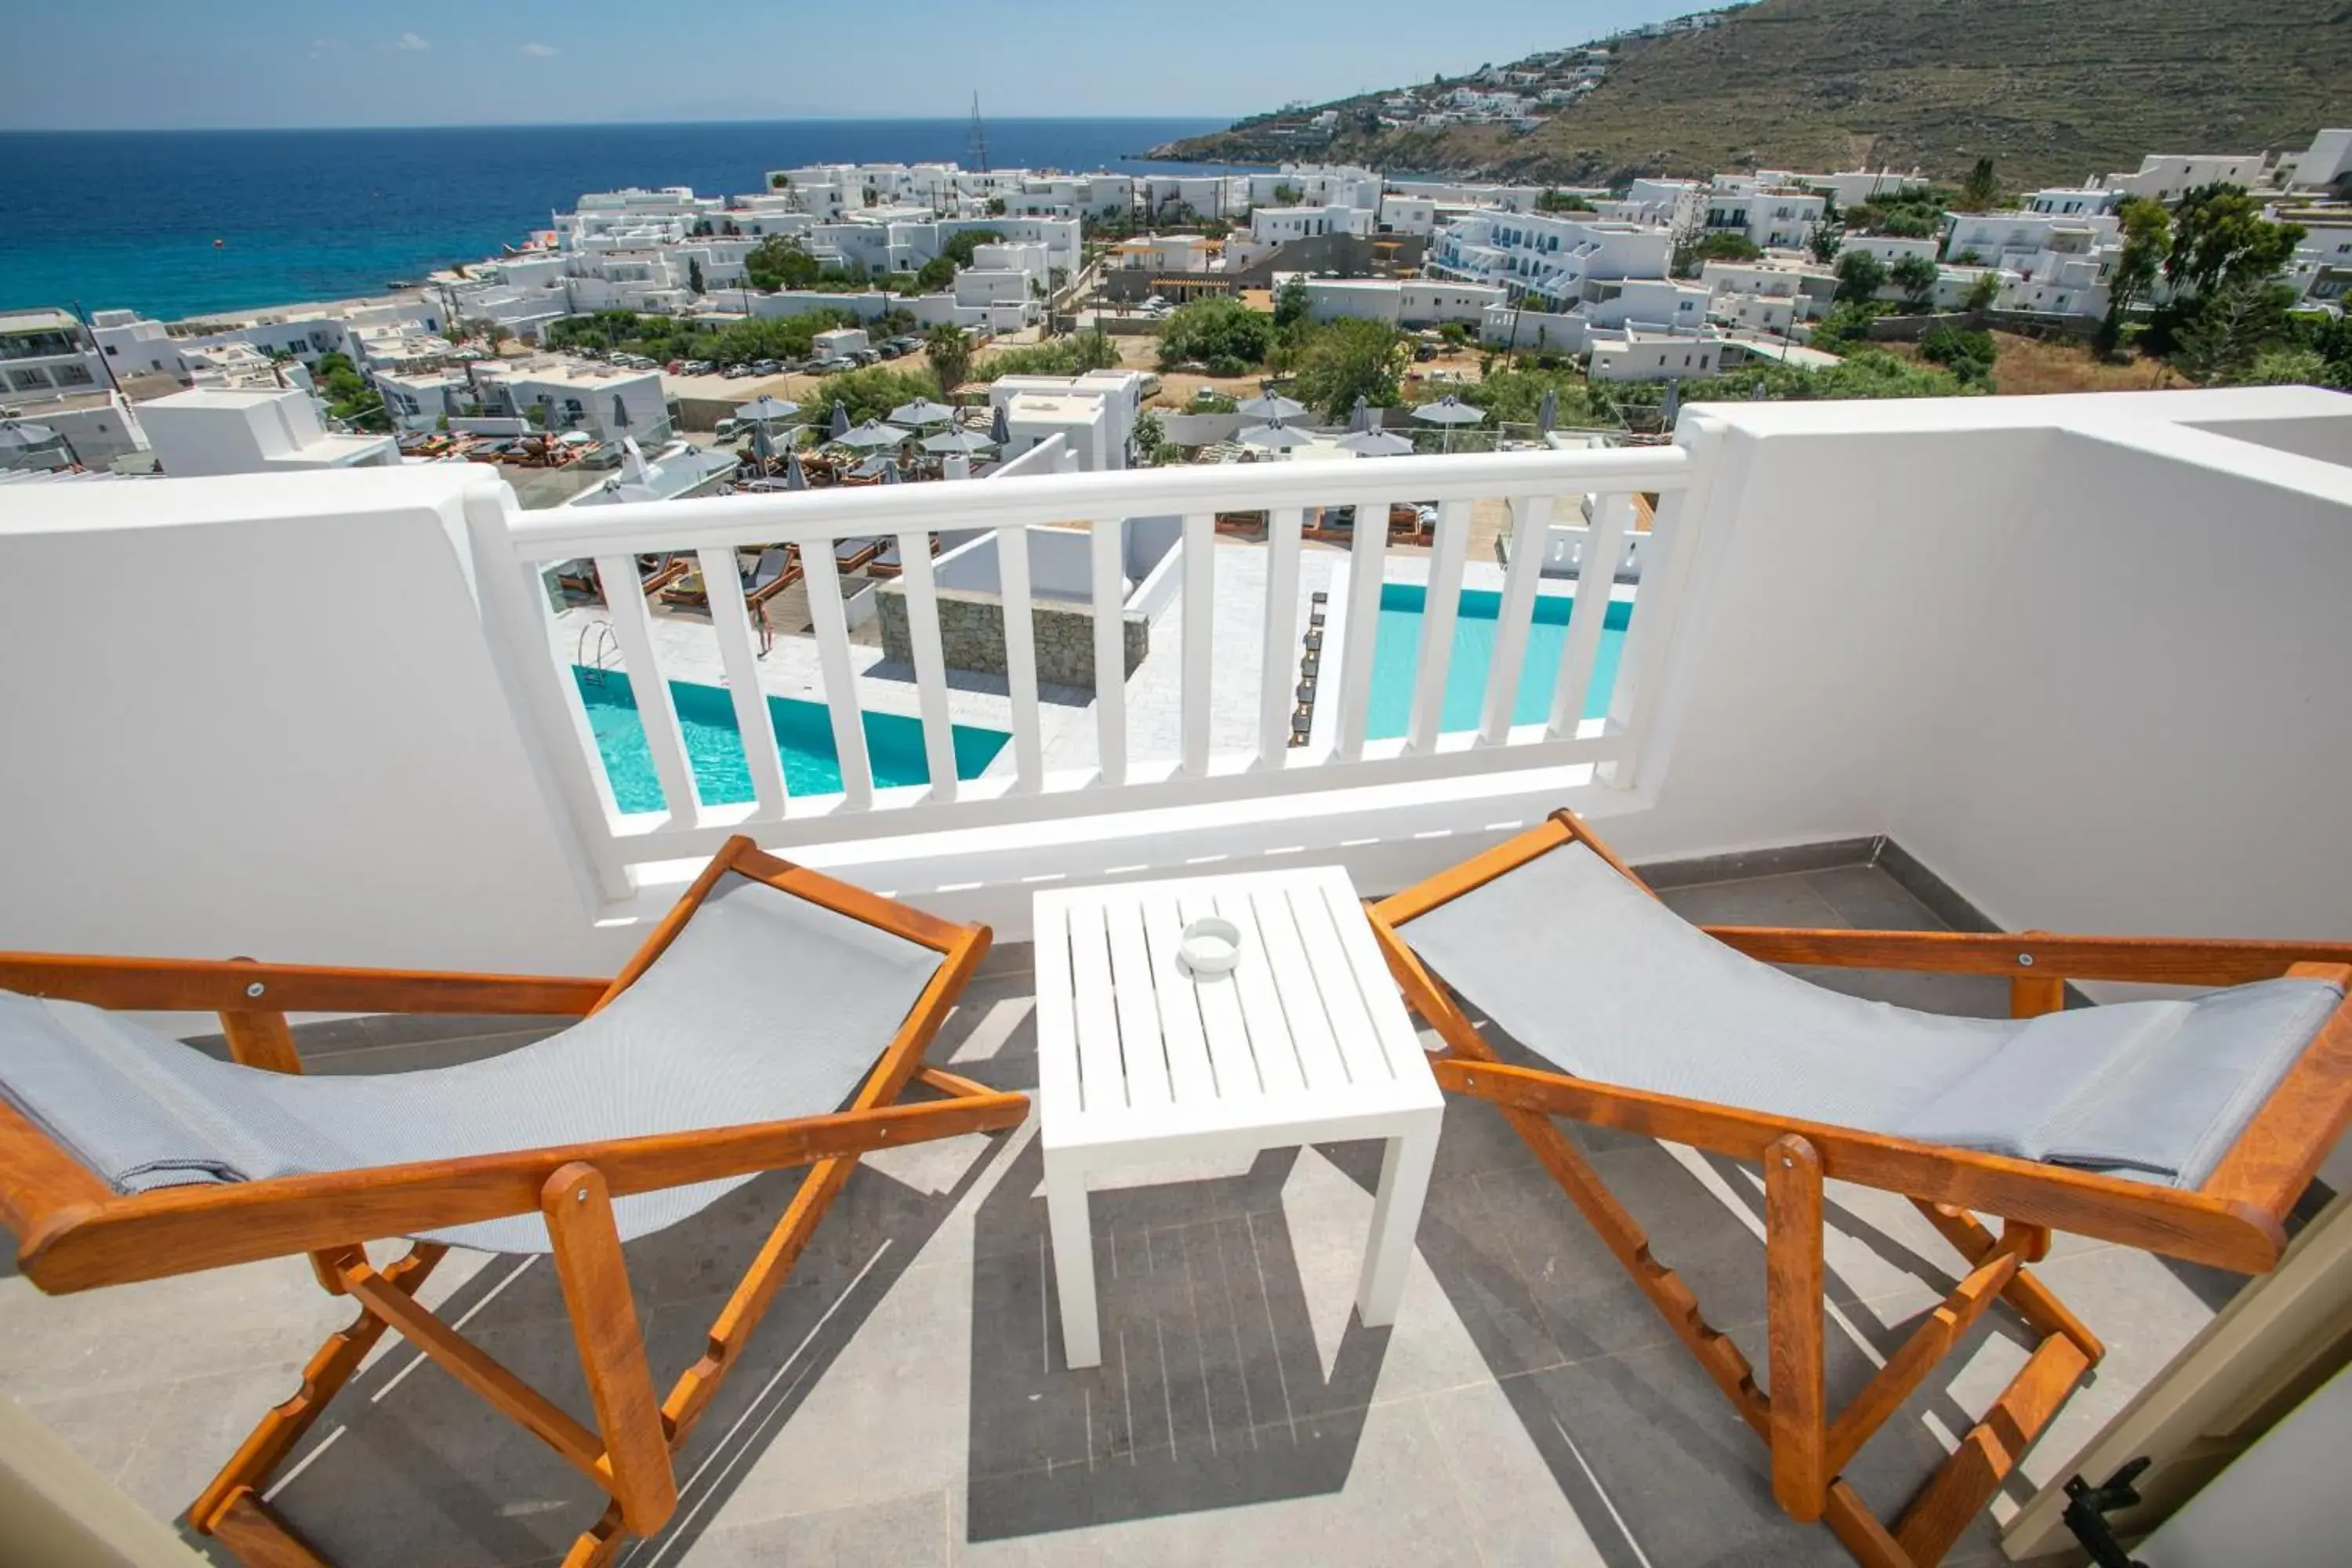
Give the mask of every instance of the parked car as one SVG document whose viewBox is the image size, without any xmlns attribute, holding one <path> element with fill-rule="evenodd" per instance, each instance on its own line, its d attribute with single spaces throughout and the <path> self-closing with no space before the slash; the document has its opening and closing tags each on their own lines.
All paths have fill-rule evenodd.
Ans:
<svg viewBox="0 0 2352 1568">
<path fill-rule="evenodd" d="M 722 373 L 725 378 L 735 379 L 749 377 L 754 374 L 752 366 L 748 363 L 739 363 L 728 365 Z"/>
<path fill-rule="evenodd" d="M 701 375 L 710 374 L 714 367 L 711 362 L 701 360 L 686 361 L 683 367 L 683 374 L 693 375 Z"/>
<path fill-rule="evenodd" d="M 719 419 L 713 427 L 713 437 L 715 441 L 722 442 L 733 437 L 742 426 L 743 422 L 730 417 Z"/>
<path fill-rule="evenodd" d="M 856 365 L 869 365 L 878 363 L 879 355 L 871 349 L 850 350 L 846 357 Z"/>
<path fill-rule="evenodd" d="M 830 374 L 856 368 L 856 361 L 839 356 L 826 356 L 811 361 L 808 368 L 814 374 Z"/>
<path fill-rule="evenodd" d="M 782 373 L 782 367 L 781 362 L 773 359 L 763 359 L 753 362 L 752 368 L 754 374 L 761 375 L 772 375 Z"/>
</svg>

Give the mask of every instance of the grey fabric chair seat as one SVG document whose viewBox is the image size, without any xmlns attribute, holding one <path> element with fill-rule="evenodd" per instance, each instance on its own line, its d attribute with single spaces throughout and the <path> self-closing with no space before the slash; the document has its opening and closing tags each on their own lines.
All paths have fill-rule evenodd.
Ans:
<svg viewBox="0 0 2352 1568">
<path fill-rule="evenodd" d="M 381 1076 L 295 1077 L 228 1064 L 101 1009 L 0 992 L 0 1094 L 121 1192 L 338 1171 L 783 1120 L 835 1111 L 852 1097 L 941 963 L 937 952 L 759 882 L 730 873 L 648 971 L 600 1012 L 546 1039 L 492 1058 L 437 1069 Z M 750 1177 L 619 1198 L 614 1206 L 624 1240 L 689 1216 Z M 486 1250 L 547 1251 L 544 1223 L 534 1214 L 469 1225 L 424 1237 Z"/>
<path fill-rule="evenodd" d="M 1437 975 L 1518 1042 L 1575 1077 L 1768 1113 L 2190 1187 L 2202 1183 L 2342 997 L 2337 986 L 2283 978 L 2218 991 L 2193 999 L 2130 1002 L 2010 1021 L 1932 1015 L 1828 991 L 1718 943 L 1628 881 L 1580 843 L 1548 852 L 1404 925 L 1401 934 Z"/>
</svg>

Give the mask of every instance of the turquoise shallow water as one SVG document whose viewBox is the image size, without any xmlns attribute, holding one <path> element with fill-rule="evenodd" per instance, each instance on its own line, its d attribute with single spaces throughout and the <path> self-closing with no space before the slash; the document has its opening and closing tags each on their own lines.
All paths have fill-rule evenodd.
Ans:
<svg viewBox="0 0 2352 1568">
<path fill-rule="evenodd" d="M 573 672 L 616 802 L 623 812 L 654 812 L 666 807 L 631 687 L 622 672 L 573 666 Z M 668 684 L 699 795 L 707 805 L 748 802 L 755 798 L 731 698 L 724 689 L 674 680 Z M 772 696 L 767 700 L 789 793 L 814 795 L 837 793 L 843 784 L 828 709 L 818 703 Z M 870 765 L 877 787 L 929 784 L 929 774 L 919 720 L 866 711 L 862 716 Z M 958 777 L 978 777 L 1010 738 L 1004 731 L 957 724 L 952 731 Z"/>
<path fill-rule="evenodd" d="M 1413 689 L 1418 672 L 1425 586 L 1416 584 L 1384 583 L 1374 648 L 1373 679 L 1367 732 L 1370 739 L 1399 738 L 1408 733 Z M 1480 722 L 1493 653 L 1501 594 L 1464 589 L 1459 600 L 1440 729 L 1445 731 L 1475 730 Z M 1540 723 L 1549 719 L 1571 614 L 1568 596 L 1547 595 L 1538 597 L 1513 714 L 1513 723 Z M 1588 718 L 1606 715 L 1633 605 L 1612 600 L 1606 615 L 1582 714 Z"/>
<path fill-rule="evenodd" d="M 963 160 L 970 122 L 955 119 L 241 132 L 0 132 L 0 309 L 38 306 L 130 307 L 161 318 L 377 294 L 388 281 L 498 253 L 591 190 L 687 184 L 706 195 L 757 191 L 767 169 L 820 162 Z M 1187 170 L 1192 165 L 1138 163 L 1131 156 L 1166 141 L 1218 128 L 1221 121 L 1150 119 L 991 119 L 986 125 L 993 166 Z"/>
</svg>

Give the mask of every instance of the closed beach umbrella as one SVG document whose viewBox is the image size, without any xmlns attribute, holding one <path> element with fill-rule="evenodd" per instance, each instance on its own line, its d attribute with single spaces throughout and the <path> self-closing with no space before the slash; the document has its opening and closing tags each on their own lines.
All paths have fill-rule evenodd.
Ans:
<svg viewBox="0 0 2352 1568">
<path fill-rule="evenodd" d="M 838 439 L 847 434 L 852 426 L 845 403 L 836 399 L 834 405 L 829 425 L 829 434 L 832 439 Z"/>
<path fill-rule="evenodd" d="M 441 387 L 445 416 L 453 417 L 461 416 L 461 407 L 454 384 L 444 382 Z"/>
<path fill-rule="evenodd" d="M 955 408 L 921 397 L 891 409 L 888 418 L 895 423 L 917 426 L 947 422 L 954 417 Z"/>
<path fill-rule="evenodd" d="M 1668 379 L 1661 405 L 1661 416 L 1662 428 L 1671 432 L 1678 416 L 1679 406 L 1679 379 Z"/>
<path fill-rule="evenodd" d="M 1400 432 L 1382 430 L 1367 430 L 1346 435 L 1335 444 L 1341 448 L 1366 457 L 1409 455 L 1415 449 L 1411 437 Z"/>
<path fill-rule="evenodd" d="M 1558 421 L 1558 396 L 1556 388 L 1548 388 L 1543 395 L 1538 407 L 1537 421 L 1539 434 L 1548 435 L 1555 428 Z"/>
<path fill-rule="evenodd" d="M 902 482 L 901 475 L 898 466 L 893 463 L 885 466 L 881 477 L 884 483 L 894 484 Z"/>
<path fill-rule="evenodd" d="M 625 398 L 616 392 L 614 401 L 614 412 L 613 424 L 619 428 L 627 428 L 632 423 L 629 416 Z"/>
<path fill-rule="evenodd" d="M 753 445 L 756 455 L 764 462 L 772 459 L 775 454 L 773 445 L 764 422 L 753 426 Z"/>
<path fill-rule="evenodd" d="M 1351 433 L 1368 432 L 1371 427 L 1370 410 L 1366 395 L 1359 394 L 1354 402 L 1349 428 Z"/>
<path fill-rule="evenodd" d="M 990 439 L 994 445 L 1003 446 L 1008 444 L 1012 438 L 1005 405 L 998 404 L 993 407 L 991 424 Z"/>
<path fill-rule="evenodd" d="M 859 449 L 870 449 L 898 446 L 910 437 L 910 432 L 877 421 L 869 421 L 834 437 L 836 442 Z"/>
<path fill-rule="evenodd" d="M 1235 409 L 1243 415 L 1272 422 L 1286 420 L 1306 412 L 1305 405 L 1288 398 L 1268 393 L 1260 396 L 1238 403 Z"/>
<path fill-rule="evenodd" d="M 1291 427 L 1276 419 L 1272 423 L 1241 431 L 1238 438 L 1244 444 L 1270 450 L 1285 450 L 1314 444 L 1314 437 L 1307 432 Z"/>
<path fill-rule="evenodd" d="M 788 449 L 785 456 L 784 480 L 785 488 L 789 490 L 805 490 L 810 487 L 796 450 Z"/>
<path fill-rule="evenodd" d="M 988 437 L 961 430 L 952 430 L 924 438 L 920 445 L 926 452 L 950 455 L 968 455 L 984 450 L 994 444 Z"/>
<path fill-rule="evenodd" d="M 783 420 L 799 412 L 800 405 L 769 395 L 763 395 L 753 401 L 739 406 L 735 412 L 739 419 L 762 423 Z"/>
</svg>

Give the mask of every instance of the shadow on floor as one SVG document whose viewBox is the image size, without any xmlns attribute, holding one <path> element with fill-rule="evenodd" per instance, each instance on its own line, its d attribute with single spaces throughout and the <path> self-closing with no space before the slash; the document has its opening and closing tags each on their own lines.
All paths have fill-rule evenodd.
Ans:
<svg viewBox="0 0 2352 1568">
<path fill-rule="evenodd" d="M 388 1351 L 344 1389 L 289 1464 L 272 1500 L 296 1528 L 337 1562 L 489 1565 L 553 1562 L 603 1513 L 603 1494 L 540 1442 L 405 1344 L 387 1335 Z M 677 1561 L 719 1513 L 768 1442 L 856 1333 L 950 1211 L 993 1162 L 980 1157 L 951 1191 L 922 1193 L 860 1165 L 677 1458 L 680 1504 L 669 1528 L 624 1551 L 616 1561 L 642 1568 Z M 625 1248 L 656 1386 L 663 1393 L 702 1352 L 710 1323 L 800 1184 L 798 1171 L 761 1176 L 697 1215 Z M 436 1309 L 445 1321 L 583 1422 L 593 1420 L 557 1284 L 545 1258 L 490 1256 Z"/>
</svg>

